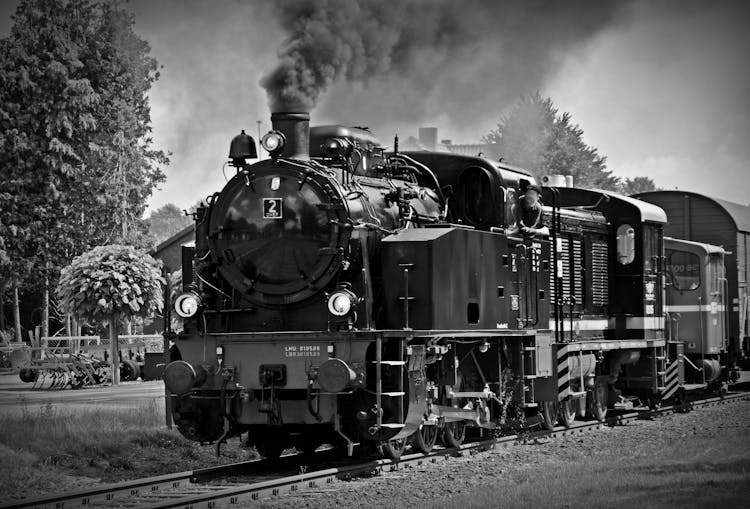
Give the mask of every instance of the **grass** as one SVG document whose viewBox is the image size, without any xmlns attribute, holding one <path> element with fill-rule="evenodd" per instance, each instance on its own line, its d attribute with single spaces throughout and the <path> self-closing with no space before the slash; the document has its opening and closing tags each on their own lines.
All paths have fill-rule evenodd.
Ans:
<svg viewBox="0 0 750 509">
<path fill-rule="evenodd" d="M 0 500 L 40 495 L 46 492 L 76 489 L 99 482 L 114 482 L 126 479 L 186 470 L 247 459 L 250 455 L 235 442 L 224 446 L 222 458 L 216 458 L 213 447 L 203 447 L 182 437 L 176 430 L 169 430 L 164 425 L 164 412 L 160 402 L 154 401 L 146 405 L 129 407 L 102 406 L 67 408 L 50 404 L 33 408 L 21 401 L 20 411 L 0 415 Z"/>
<path fill-rule="evenodd" d="M 750 451 L 748 447 L 748 436 L 707 436 L 698 443 L 688 440 L 650 441 L 635 445 L 631 442 L 622 448 L 612 447 L 596 450 L 573 451 L 562 461 L 559 456 L 552 458 L 541 457 L 520 468 L 516 467 L 491 480 L 492 490 L 486 490 L 487 485 L 474 487 L 448 499 L 429 505 L 438 508 L 461 507 L 467 509 L 493 507 L 513 508 L 530 507 L 552 507 L 556 508 L 591 507 L 625 508 L 640 507 L 657 508 L 684 507 L 744 507 L 750 497 Z"/>
</svg>

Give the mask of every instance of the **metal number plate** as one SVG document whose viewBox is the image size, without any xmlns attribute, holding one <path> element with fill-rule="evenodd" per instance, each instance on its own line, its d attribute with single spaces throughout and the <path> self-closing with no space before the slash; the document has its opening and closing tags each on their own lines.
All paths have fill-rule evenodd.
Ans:
<svg viewBox="0 0 750 509">
<path fill-rule="evenodd" d="M 263 219 L 280 219 L 283 217 L 282 204 L 282 198 L 263 198 Z"/>
</svg>

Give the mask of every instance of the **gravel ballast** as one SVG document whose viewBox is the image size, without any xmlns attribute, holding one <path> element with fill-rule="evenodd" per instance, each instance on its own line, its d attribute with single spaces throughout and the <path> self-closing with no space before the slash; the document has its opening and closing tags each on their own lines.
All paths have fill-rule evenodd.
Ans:
<svg viewBox="0 0 750 509">
<path fill-rule="evenodd" d="M 595 431 L 521 444 L 367 478 L 336 482 L 319 490 L 302 492 L 297 495 L 259 501 L 262 508 L 369 507 L 385 508 L 456 507 L 574 507 L 584 503 L 590 507 L 746 507 L 750 498 L 750 402 L 743 401 L 707 408 L 699 408 L 689 413 L 661 416 L 654 420 L 639 420 Z"/>
</svg>

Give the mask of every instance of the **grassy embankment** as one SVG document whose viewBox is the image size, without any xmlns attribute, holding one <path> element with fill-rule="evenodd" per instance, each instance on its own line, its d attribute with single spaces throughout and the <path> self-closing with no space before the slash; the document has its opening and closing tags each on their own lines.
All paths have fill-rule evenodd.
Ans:
<svg viewBox="0 0 750 509">
<path fill-rule="evenodd" d="M 576 449 L 576 444 L 568 444 L 569 452 L 543 454 L 534 462 L 517 469 L 508 469 L 503 476 L 493 479 L 492 489 L 470 489 L 453 498 L 429 505 L 436 508 L 461 507 L 467 509 L 493 507 L 514 508 L 519 507 L 547 507 L 670 508 L 716 507 L 729 508 L 749 507 L 750 501 L 750 426 L 737 427 L 723 431 L 720 424 L 716 430 L 693 428 L 692 432 L 669 436 L 667 430 L 661 440 L 623 440 L 619 447 L 617 438 L 598 447 Z"/>
<path fill-rule="evenodd" d="M 32 407 L 21 401 L 19 412 L 0 413 L 0 501 L 21 497 L 32 497 L 46 493 L 79 489 L 92 484 L 188 470 L 223 463 L 241 461 L 251 456 L 250 452 L 240 447 L 236 439 L 222 448 L 222 458 L 216 458 L 214 447 L 203 447 L 185 439 L 175 430 L 169 430 L 164 425 L 164 412 L 161 403 L 153 400 L 150 404 L 134 407 L 118 407 L 104 406 L 67 408 L 49 405 Z"/>
</svg>

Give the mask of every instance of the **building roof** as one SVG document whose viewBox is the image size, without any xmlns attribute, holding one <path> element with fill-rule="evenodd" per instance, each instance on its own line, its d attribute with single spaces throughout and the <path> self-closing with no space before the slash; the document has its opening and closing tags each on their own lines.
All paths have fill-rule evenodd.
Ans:
<svg viewBox="0 0 750 509">
<path fill-rule="evenodd" d="M 158 255 L 162 251 L 177 242 L 180 242 L 180 245 L 188 244 L 190 241 L 194 241 L 193 237 L 194 225 L 190 224 L 159 244 L 151 250 L 149 254 L 154 255 Z"/>
</svg>

